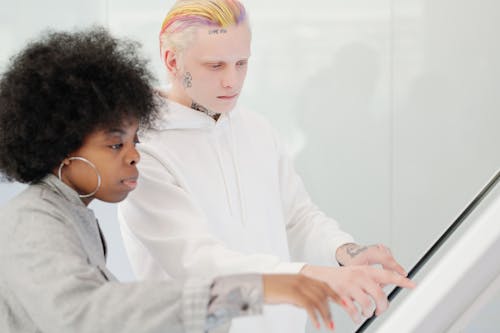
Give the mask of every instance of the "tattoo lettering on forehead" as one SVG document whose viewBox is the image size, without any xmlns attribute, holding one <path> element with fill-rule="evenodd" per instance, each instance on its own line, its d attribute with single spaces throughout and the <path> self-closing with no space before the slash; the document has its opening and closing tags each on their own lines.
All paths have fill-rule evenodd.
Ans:
<svg viewBox="0 0 500 333">
<path fill-rule="evenodd" d="M 227 30 L 223 28 L 219 28 L 221 29 L 212 29 L 208 31 L 209 36 L 210 35 L 217 34 L 223 34 L 227 33 Z"/>
<path fill-rule="evenodd" d="M 347 247 L 346 252 L 353 258 L 359 254 L 367 250 L 368 248 L 367 246 L 359 247 L 353 244 L 352 246 Z"/>
<path fill-rule="evenodd" d="M 190 72 L 185 72 L 183 76 L 183 84 L 184 88 L 191 88 L 192 86 L 192 76 Z"/>
</svg>

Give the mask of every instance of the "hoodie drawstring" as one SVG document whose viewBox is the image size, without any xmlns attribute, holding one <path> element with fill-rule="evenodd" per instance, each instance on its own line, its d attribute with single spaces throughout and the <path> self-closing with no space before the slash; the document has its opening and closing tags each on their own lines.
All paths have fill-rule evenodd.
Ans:
<svg viewBox="0 0 500 333">
<path fill-rule="evenodd" d="M 231 154 L 232 160 L 235 170 L 237 181 L 237 185 L 239 196 L 239 200 L 241 216 L 242 225 L 246 225 L 246 210 L 244 194 L 243 189 L 243 185 L 241 180 L 240 171 L 238 160 L 236 156 L 237 154 L 237 146 L 233 128 L 232 123 L 231 117 L 229 114 L 229 123 L 231 139 Z"/>
<path fill-rule="evenodd" d="M 216 136 L 214 134 L 214 149 L 216 152 L 218 163 L 219 168 L 222 175 L 226 197 L 227 204 L 231 213 L 233 210 L 232 204 L 231 204 L 229 188 L 228 182 L 226 179 L 226 174 L 223 167 L 223 163 L 221 154 L 220 149 L 219 143 Z"/>
<path fill-rule="evenodd" d="M 243 192 L 243 186 L 241 178 L 241 174 L 237 156 L 237 146 L 233 128 L 230 116 L 227 116 L 229 120 L 228 124 L 230 128 L 229 146 L 231 158 L 234 168 L 236 180 L 236 184 L 239 198 L 234 198 L 239 201 L 240 217 L 243 225 L 247 224 L 246 223 L 246 211 L 245 200 Z M 230 182 L 226 179 L 227 177 L 226 173 L 224 170 L 224 166 L 222 158 L 220 145 L 216 135 L 214 135 L 214 149 L 217 155 L 218 165 L 223 178 L 224 186 L 226 194 L 226 200 L 228 205 L 231 212 L 234 211 L 230 198 L 231 193 L 229 187 Z"/>
</svg>

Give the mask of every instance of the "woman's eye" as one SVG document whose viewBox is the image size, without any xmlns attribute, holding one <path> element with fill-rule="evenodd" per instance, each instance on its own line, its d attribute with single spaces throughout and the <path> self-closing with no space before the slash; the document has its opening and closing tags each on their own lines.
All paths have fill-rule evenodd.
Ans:
<svg viewBox="0 0 500 333">
<path fill-rule="evenodd" d="M 214 69 L 218 69 L 222 67 L 222 65 L 220 64 L 212 64 L 211 63 L 210 68 Z"/>
<path fill-rule="evenodd" d="M 242 66 L 246 66 L 247 65 L 247 61 L 241 61 L 237 62 L 237 65 L 241 67 Z"/>
</svg>

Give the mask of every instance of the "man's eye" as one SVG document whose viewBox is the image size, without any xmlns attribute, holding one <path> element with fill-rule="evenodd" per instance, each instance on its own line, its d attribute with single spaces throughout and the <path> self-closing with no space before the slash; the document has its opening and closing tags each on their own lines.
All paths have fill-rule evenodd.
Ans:
<svg viewBox="0 0 500 333">
<path fill-rule="evenodd" d="M 220 64 L 212 64 L 211 63 L 210 68 L 214 69 L 218 69 L 222 67 L 222 65 Z"/>
<path fill-rule="evenodd" d="M 117 150 L 122 148 L 123 146 L 123 144 L 121 143 L 117 144 L 111 145 L 109 147 L 112 149 Z"/>
<path fill-rule="evenodd" d="M 246 66 L 248 62 L 246 61 L 239 61 L 238 63 L 237 61 L 237 66 Z"/>
</svg>

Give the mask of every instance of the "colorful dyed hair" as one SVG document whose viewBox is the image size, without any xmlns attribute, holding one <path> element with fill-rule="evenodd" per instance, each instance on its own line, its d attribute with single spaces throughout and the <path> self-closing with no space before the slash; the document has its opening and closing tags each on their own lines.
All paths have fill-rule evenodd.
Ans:
<svg viewBox="0 0 500 333">
<path fill-rule="evenodd" d="M 193 29 L 201 26 L 218 27 L 226 27 L 232 25 L 237 25 L 246 20 L 246 11 L 244 5 L 237 0 L 177 0 L 165 18 L 161 27 L 160 34 L 160 44 L 163 54 L 163 49 L 168 46 L 180 51 L 190 39 L 189 36 Z"/>
<path fill-rule="evenodd" d="M 163 21 L 160 33 L 161 36 L 165 33 L 175 33 L 183 30 L 188 27 L 195 26 L 207 26 L 226 27 L 234 24 L 238 24 L 244 20 L 246 16 L 246 12 L 244 7 L 238 0 L 178 0 L 174 5 Z"/>
</svg>

